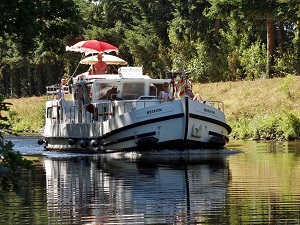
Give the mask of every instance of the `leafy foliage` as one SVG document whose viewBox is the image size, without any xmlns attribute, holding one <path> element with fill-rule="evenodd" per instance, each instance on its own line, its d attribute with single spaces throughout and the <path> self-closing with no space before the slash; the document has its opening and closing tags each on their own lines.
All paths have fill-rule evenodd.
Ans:
<svg viewBox="0 0 300 225">
<path fill-rule="evenodd" d="M 265 46 L 260 43 L 261 42 L 256 42 L 247 49 L 246 49 L 241 53 L 240 62 L 241 68 L 244 72 L 244 75 L 248 80 L 257 79 L 261 78 L 266 77 L 265 72 L 265 61 L 266 57 Z"/>
<path fill-rule="evenodd" d="M 293 140 L 297 139 L 300 135 L 300 120 L 299 115 L 296 115 L 290 112 L 285 112 L 284 116 L 278 121 L 280 121 L 281 129 L 283 132 L 285 139 L 289 140 Z"/>
<path fill-rule="evenodd" d="M 292 112 L 283 111 L 280 115 L 267 115 L 262 113 L 257 115 L 253 118 L 249 118 L 245 117 L 242 119 L 235 120 L 230 122 L 231 125 L 234 133 L 230 134 L 235 138 L 240 139 L 268 140 L 297 140 L 300 135 L 300 116 Z"/>
<path fill-rule="evenodd" d="M 18 0 L 13 2 L 5 1 L 1 3 L 0 9 L 3 13 L 0 19 L 0 28 L 2 32 L 0 36 L 0 74 L 1 90 L 5 97 L 22 97 L 45 94 L 45 85 L 50 85 L 57 82 L 62 77 L 72 76 L 81 55 L 68 52 L 64 48 L 84 39 L 99 39 L 118 46 L 121 57 L 128 61 L 130 65 L 143 66 L 145 73 L 153 77 L 164 77 L 166 71 L 182 68 L 190 70 L 195 81 L 209 82 L 282 76 L 289 74 L 300 74 L 300 68 L 300 2 L 295 0 L 268 0 L 264 1 L 256 0 L 251 1 L 245 0 L 236 1 L 228 0 L 114 0 L 99 1 L 73 0 L 47 0 L 43 1 L 31 0 L 22 1 Z M 266 27 L 266 21 L 270 21 L 270 25 Z"/>
<path fill-rule="evenodd" d="M 4 139 L 2 134 L 6 132 L 11 133 L 11 127 L 6 116 L 2 116 L 4 112 L 8 112 L 10 103 L 3 102 L 3 99 L 0 99 L 0 158 L 0 198 L 2 198 L 6 191 L 14 191 L 19 194 L 22 189 L 22 182 L 20 179 L 22 169 L 27 169 L 31 168 L 32 162 L 23 158 L 21 154 L 17 151 L 13 151 L 13 143 Z"/>
<path fill-rule="evenodd" d="M 288 99 L 293 101 L 294 99 L 294 95 L 291 90 L 293 86 L 296 81 L 296 79 L 294 75 L 287 75 L 283 80 L 281 83 L 280 89 L 284 92 L 287 98 Z"/>
<path fill-rule="evenodd" d="M 299 66 L 298 61 L 299 63 L 295 49 L 288 48 L 285 52 L 281 53 L 278 53 L 278 55 L 275 59 L 275 63 L 274 68 L 275 74 L 279 77 L 284 77 L 288 75 L 296 75 L 299 70 L 298 68 Z"/>
</svg>

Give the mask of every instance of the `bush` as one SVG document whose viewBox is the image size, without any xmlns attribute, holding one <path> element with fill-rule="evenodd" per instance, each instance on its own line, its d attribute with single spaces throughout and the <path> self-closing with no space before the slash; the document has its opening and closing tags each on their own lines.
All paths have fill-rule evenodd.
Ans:
<svg viewBox="0 0 300 225">
<path fill-rule="evenodd" d="M 298 66 L 297 54 L 295 54 L 294 49 L 287 49 L 285 53 L 279 54 L 278 55 L 275 59 L 274 72 L 276 76 L 280 77 L 284 77 L 288 75 L 295 75 L 297 74 Z"/>
<path fill-rule="evenodd" d="M 300 117 L 296 115 L 291 112 L 284 112 L 279 121 L 279 125 L 278 129 L 280 132 L 281 130 L 284 135 L 285 139 L 290 140 L 294 140 L 299 138 L 300 134 Z"/>
<path fill-rule="evenodd" d="M 229 121 L 233 131 L 231 135 L 233 138 L 240 139 L 253 139 L 258 140 L 262 139 L 267 140 L 297 140 L 300 135 L 300 115 L 297 115 L 292 112 L 283 111 L 280 115 L 266 115 L 262 113 L 257 114 L 252 118 L 243 117 L 243 119 L 233 121 Z"/>
<path fill-rule="evenodd" d="M 293 85 L 295 84 L 296 80 L 296 76 L 292 75 L 287 75 L 282 81 L 280 87 L 280 91 L 281 89 L 289 100 L 294 101 L 294 94 L 292 92 Z"/>
<path fill-rule="evenodd" d="M 240 60 L 241 66 L 245 74 L 247 80 L 251 80 L 261 78 L 265 78 L 266 74 L 265 72 L 266 68 L 266 47 L 265 45 L 260 43 L 261 42 L 256 42 L 248 48 L 246 49 L 242 52 Z"/>
<path fill-rule="evenodd" d="M 248 139 L 252 137 L 249 132 L 249 127 L 250 121 L 247 119 L 245 118 L 240 120 L 228 121 L 232 129 L 232 131 L 231 136 L 236 139 Z"/>
<path fill-rule="evenodd" d="M 26 168 L 27 169 L 31 168 L 32 162 L 23 158 L 21 154 L 17 151 L 13 151 L 13 143 L 4 139 L 2 135 L 4 133 L 12 133 L 11 129 L 11 125 L 8 121 L 8 118 L 5 116 L 0 116 L 0 175 L 0 198 L 4 196 L 6 191 L 14 191 L 18 194 L 22 188 L 20 184 L 21 182 L 20 178 L 22 169 Z M 0 98 L 0 115 L 8 112 L 10 103 L 3 102 L 4 100 Z"/>
</svg>

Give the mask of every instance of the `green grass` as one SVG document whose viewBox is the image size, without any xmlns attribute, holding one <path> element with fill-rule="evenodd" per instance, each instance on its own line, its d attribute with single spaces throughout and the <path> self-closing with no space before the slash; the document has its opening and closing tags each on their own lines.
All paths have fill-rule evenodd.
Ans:
<svg viewBox="0 0 300 225">
<path fill-rule="evenodd" d="M 285 78 L 266 79 L 251 81 L 223 82 L 207 84 L 194 84 L 194 93 L 200 93 L 203 99 L 222 100 L 225 105 L 225 112 L 228 123 L 232 126 L 233 130 L 231 137 L 239 139 L 285 139 L 292 140 L 297 139 L 300 135 L 300 78 L 295 76 L 289 76 Z"/>
<path fill-rule="evenodd" d="M 10 109 L 8 116 L 12 125 L 13 131 L 18 132 L 28 132 L 37 133 L 42 131 L 44 125 L 45 119 L 45 104 L 46 100 L 45 96 L 40 97 L 21 98 L 17 99 L 8 99 L 5 101 L 13 104 Z"/>
</svg>

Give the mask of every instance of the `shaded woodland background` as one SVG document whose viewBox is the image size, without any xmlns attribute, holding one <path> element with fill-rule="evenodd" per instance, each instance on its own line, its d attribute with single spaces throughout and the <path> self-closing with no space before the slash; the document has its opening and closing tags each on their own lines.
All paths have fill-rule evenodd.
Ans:
<svg viewBox="0 0 300 225">
<path fill-rule="evenodd" d="M 59 82 L 60 78 L 72 76 L 75 70 L 87 70 L 77 66 L 82 56 L 78 53 L 64 51 L 66 46 L 72 45 L 82 40 L 96 39 L 108 42 L 118 47 L 120 56 L 134 66 L 143 66 L 144 73 L 156 78 L 165 76 L 166 72 L 186 69 L 190 71 L 195 82 L 207 83 L 221 81 L 249 80 L 300 75 L 300 2 L 296 0 L 142 0 L 105 0 L 99 1 L 73 0 L 3 0 L 0 4 L 1 15 L 0 20 L 0 95 L 5 98 L 37 96 L 45 94 L 45 86 Z"/>
</svg>

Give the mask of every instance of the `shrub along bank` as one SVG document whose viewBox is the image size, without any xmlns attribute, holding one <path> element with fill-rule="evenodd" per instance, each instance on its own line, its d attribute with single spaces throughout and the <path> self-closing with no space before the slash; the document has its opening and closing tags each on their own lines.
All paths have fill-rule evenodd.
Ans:
<svg viewBox="0 0 300 225">
<path fill-rule="evenodd" d="M 300 77 L 290 75 L 284 78 L 265 79 L 250 81 L 222 82 L 202 84 L 193 84 L 193 92 L 201 95 L 203 99 L 212 100 L 220 100 L 224 102 L 227 121 L 232 128 L 231 138 L 242 139 L 254 139 L 293 140 L 298 139 L 300 135 Z M 9 118 L 13 126 L 14 131 L 19 132 L 41 132 L 43 127 L 44 122 L 45 96 L 37 97 L 14 99 L 5 100 L 13 104 L 9 113 Z"/>
</svg>

